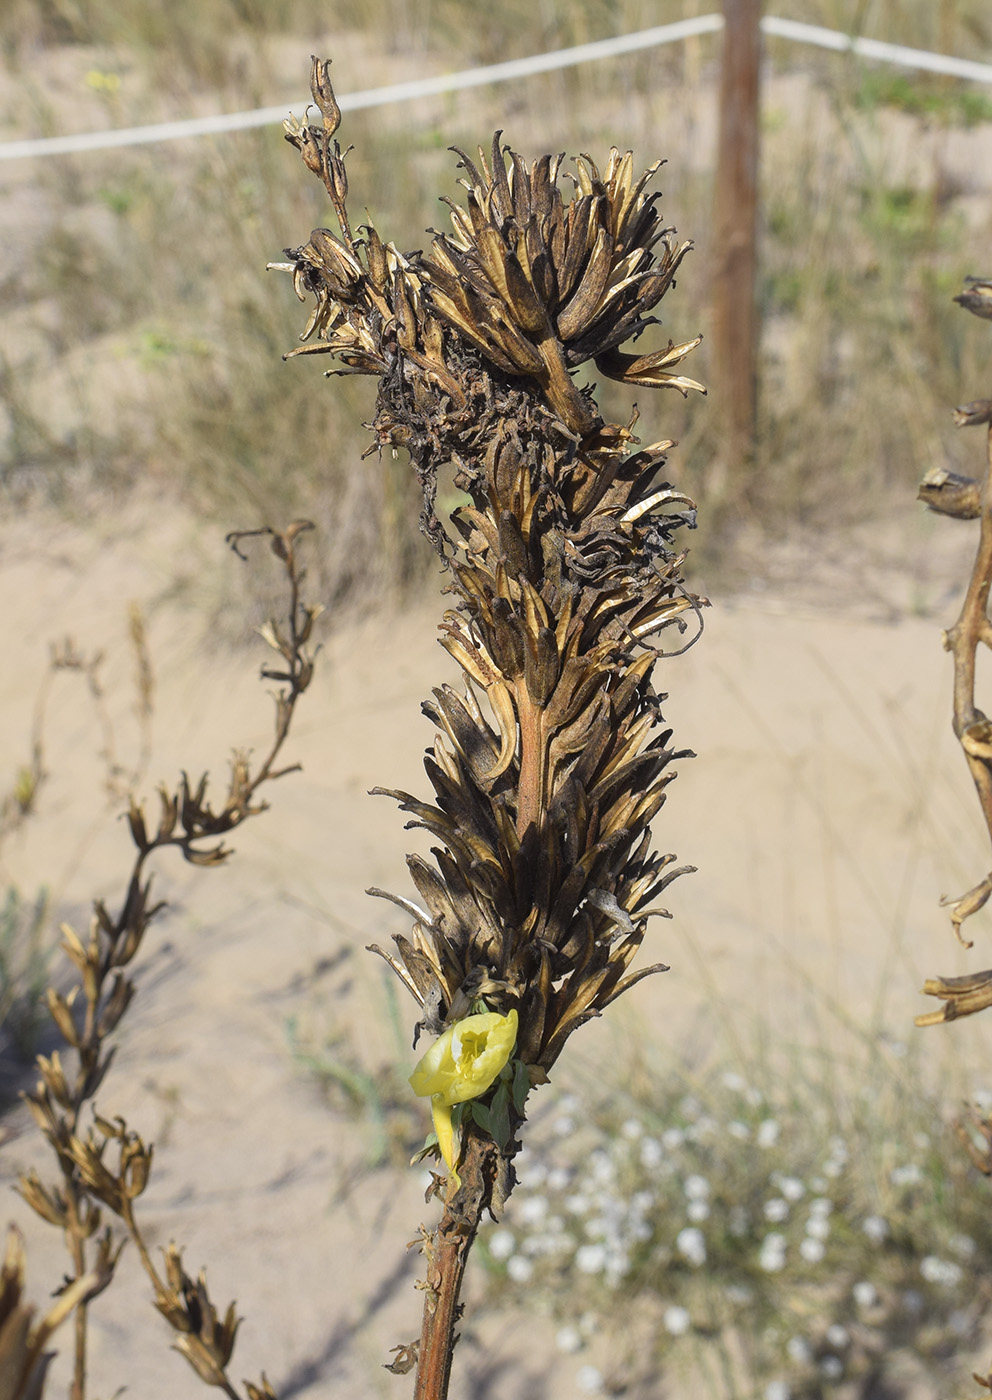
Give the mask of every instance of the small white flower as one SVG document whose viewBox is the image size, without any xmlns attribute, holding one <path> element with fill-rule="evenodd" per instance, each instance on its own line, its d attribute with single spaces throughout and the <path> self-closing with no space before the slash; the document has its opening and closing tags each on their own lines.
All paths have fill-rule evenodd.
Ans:
<svg viewBox="0 0 992 1400">
<path fill-rule="evenodd" d="M 548 1174 L 548 1168 L 544 1163 L 538 1160 L 531 1161 L 529 1157 L 527 1161 L 517 1174 L 519 1185 L 527 1189 L 536 1189 L 544 1185 Z"/>
<path fill-rule="evenodd" d="M 526 1225 L 533 1226 L 543 1224 L 548 1212 L 548 1204 L 546 1198 L 542 1196 L 526 1197 L 520 1204 L 518 1211 L 518 1215 L 521 1222 Z"/>
<path fill-rule="evenodd" d="M 581 1391 L 588 1394 L 600 1394 L 604 1388 L 604 1379 L 599 1369 L 591 1365 L 587 1365 L 580 1368 L 576 1375 L 576 1384 Z"/>
<path fill-rule="evenodd" d="M 733 1092 L 742 1093 L 746 1090 L 747 1086 L 746 1082 L 742 1076 L 734 1071 L 726 1071 L 721 1077 L 721 1081 L 724 1087 Z"/>
<path fill-rule="evenodd" d="M 894 1169 L 889 1176 L 893 1186 L 900 1187 L 919 1185 L 924 1179 L 924 1175 L 917 1163 L 908 1163 Z"/>
<path fill-rule="evenodd" d="M 845 1163 L 832 1158 L 825 1162 L 822 1169 L 824 1176 L 831 1179 L 835 1179 L 841 1176 L 843 1172 Z"/>
<path fill-rule="evenodd" d="M 810 1201 L 809 1208 L 810 1216 L 825 1218 L 830 1216 L 833 1210 L 833 1202 L 829 1199 L 821 1196 Z"/>
<path fill-rule="evenodd" d="M 557 1135 L 563 1138 L 570 1137 L 575 1132 L 576 1126 L 576 1120 L 568 1114 L 563 1113 L 554 1121 L 553 1128 Z"/>
<path fill-rule="evenodd" d="M 685 1096 L 680 1104 L 680 1109 L 684 1117 L 688 1119 L 697 1119 L 702 1112 L 703 1106 L 699 1099 L 690 1094 Z"/>
<path fill-rule="evenodd" d="M 661 1137 L 662 1144 L 666 1151 L 673 1152 L 685 1144 L 685 1134 L 683 1130 L 676 1127 L 665 1129 Z"/>
<path fill-rule="evenodd" d="M 527 1283 L 533 1275 L 533 1262 L 521 1254 L 513 1254 L 507 1262 L 507 1274 L 514 1282 L 522 1284 Z"/>
<path fill-rule="evenodd" d="M 516 1247 L 516 1242 L 513 1233 L 504 1227 L 498 1227 L 491 1235 L 489 1239 L 489 1251 L 492 1257 L 497 1260 L 505 1260 L 513 1254 Z"/>
<path fill-rule="evenodd" d="M 689 1202 L 686 1213 L 689 1221 L 696 1224 L 700 1224 L 708 1219 L 711 1213 L 711 1209 L 708 1201 L 696 1199 Z"/>
<path fill-rule="evenodd" d="M 683 1187 L 686 1196 L 692 1200 L 706 1199 L 710 1193 L 710 1182 L 700 1174 L 692 1174 L 686 1178 Z"/>
<path fill-rule="evenodd" d="M 564 1326 L 557 1331 L 555 1338 L 555 1345 L 560 1352 L 567 1354 L 576 1352 L 582 1348 L 583 1340 L 578 1328 L 571 1326 Z"/>
<path fill-rule="evenodd" d="M 785 1238 L 780 1232 L 770 1232 L 762 1242 L 759 1253 L 759 1265 L 765 1272 L 778 1272 L 784 1269 L 786 1261 L 786 1243 Z"/>
<path fill-rule="evenodd" d="M 924 1279 L 939 1286 L 948 1288 L 956 1286 L 962 1279 L 962 1270 L 960 1266 L 952 1261 L 943 1260 L 935 1256 L 927 1256 L 920 1263 L 920 1273 Z"/>
<path fill-rule="evenodd" d="M 825 1254 L 825 1246 L 820 1240 L 806 1236 L 799 1246 L 799 1252 L 801 1256 L 807 1263 L 814 1264 L 821 1262 Z"/>
<path fill-rule="evenodd" d="M 775 1197 L 765 1202 L 763 1208 L 764 1218 L 773 1223 L 781 1223 L 789 1217 L 789 1203 L 780 1197 Z"/>
<path fill-rule="evenodd" d="M 977 1250 L 977 1244 L 973 1238 L 964 1234 L 954 1234 L 948 1241 L 948 1248 L 960 1258 L 969 1259 L 973 1257 Z"/>
<path fill-rule="evenodd" d="M 623 1123 L 621 1127 L 621 1134 L 626 1140 L 635 1141 L 643 1135 L 644 1131 L 643 1125 L 638 1119 L 630 1118 Z"/>
<path fill-rule="evenodd" d="M 635 1193 L 632 1197 L 630 1202 L 631 1208 L 636 1213 L 643 1214 L 650 1210 L 655 1201 L 655 1195 L 653 1191 L 649 1190 L 642 1190 Z"/>
<path fill-rule="evenodd" d="M 811 1179 L 810 1184 L 810 1189 L 818 1193 L 825 1192 L 828 1187 L 828 1183 L 826 1179 L 820 1175 Z"/>
<path fill-rule="evenodd" d="M 582 1245 L 576 1252 L 575 1259 L 576 1266 L 580 1271 L 592 1274 L 602 1271 L 606 1263 L 607 1253 L 605 1246 L 601 1243 Z"/>
<path fill-rule="evenodd" d="M 556 1192 L 560 1192 L 567 1188 L 572 1178 L 572 1171 L 569 1167 L 560 1166 L 551 1169 L 548 1173 L 546 1184 L 549 1190 Z"/>
<path fill-rule="evenodd" d="M 835 1160 L 845 1164 L 847 1163 L 849 1154 L 847 1145 L 843 1137 L 836 1135 L 830 1139 L 829 1148 L 830 1156 Z"/>
<path fill-rule="evenodd" d="M 837 1380 L 841 1379 L 844 1373 L 844 1362 L 838 1357 L 829 1355 L 822 1358 L 819 1364 L 820 1370 L 823 1376 L 829 1380 Z"/>
<path fill-rule="evenodd" d="M 883 1217 L 876 1215 L 870 1215 L 862 1222 L 862 1230 L 874 1244 L 880 1244 L 888 1237 L 889 1231 L 888 1223 Z"/>
<path fill-rule="evenodd" d="M 871 1308 L 877 1301 L 878 1295 L 874 1284 L 867 1280 L 861 1280 L 855 1284 L 852 1290 L 852 1295 L 856 1304 L 861 1308 Z"/>
<path fill-rule="evenodd" d="M 789 1202 L 797 1202 L 805 1195 L 806 1189 L 804 1183 L 798 1178 L 789 1176 L 779 1177 L 777 1182 L 778 1188 L 782 1196 Z"/>
<path fill-rule="evenodd" d="M 680 1336 L 689 1331 L 692 1325 L 690 1313 L 682 1306 L 674 1305 L 666 1308 L 662 1319 L 665 1329 L 673 1336 Z"/>
<path fill-rule="evenodd" d="M 583 1216 L 590 1207 L 591 1202 L 589 1196 L 584 1193 L 575 1193 L 561 1201 L 563 1208 L 573 1215 Z"/>
<path fill-rule="evenodd" d="M 786 1352 L 790 1359 L 798 1365 L 808 1364 L 813 1358 L 813 1354 L 809 1344 L 805 1338 L 797 1335 L 791 1338 L 786 1346 Z"/>
<path fill-rule="evenodd" d="M 676 1238 L 675 1244 L 678 1251 L 692 1264 L 698 1267 L 705 1263 L 707 1255 L 705 1239 L 702 1231 L 697 1228 L 690 1226 L 682 1229 Z"/>
<path fill-rule="evenodd" d="M 701 1116 L 695 1126 L 694 1136 L 696 1141 L 703 1141 L 713 1137 L 719 1132 L 720 1126 L 714 1118 L 708 1115 Z"/>
<path fill-rule="evenodd" d="M 614 1164 L 606 1152 L 598 1148 L 590 1154 L 587 1162 L 587 1166 L 594 1182 L 600 1186 L 611 1185 L 615 1178 L 616 1170 Z"/>
<path fill-rule="evenodd" d="M 824 1241 L 828 1238 L 830 1231 L 830 1225 L 828 1220 L 824 1217 L 814 1216 L 807 1221 L 806 1228 L 806 1235 L 811 1239 L 818 1241 Z"/>
<path fill-rule="evenodd" d="M 641 1164 L 648 1170 L 652 1170 L 660 1166 L 664 1156 L 664 1151 L 662 1145 L 657 1139 L 648 1137 L 641 1140 L 639 1150 Z"/>
<path fill-rule="evenodd" d="M 751 1303 L 754 1298 L 753 1290 L 746 1284 L 733 1283 L 726 1286 L 725 1293 L 728 1301 L 736 1305 L 745 1306 Z"/>
<path fill-rule="evenodd" d="M 727 1131 L 730 1136 L 739 1140 L 746 1140 L 750 1138 L 750 1129 L 747 1124 L 739 1120 L 733 1120 L 727 1126 Z"/>
<path fill-rule="evenodd" d="M 756 1140 L 759 1147 L 768 1148 L 775 1146 L 778 1141 L 780 1133 L 780 1126 L 777 1120 L 772 1118 L 766 1118 L 758 1126 Z"/>
<path fill-rule="evenodd" d="M 764 1400 L 791 1400 L 791 1391 L 787 1383 L 781 1380 L 772 1380 L 766 1387 L 764 1393 Z"/>
<path fill-rule="evenodd" d="M 846 1328 L 841 1323 L 833 1323 L 827 1329 L 825 1334 L 828 1344 L 838 1350 L 841 1350 L 847 1347 L 850 1341 L 850 1337 Z"/>
</svg>

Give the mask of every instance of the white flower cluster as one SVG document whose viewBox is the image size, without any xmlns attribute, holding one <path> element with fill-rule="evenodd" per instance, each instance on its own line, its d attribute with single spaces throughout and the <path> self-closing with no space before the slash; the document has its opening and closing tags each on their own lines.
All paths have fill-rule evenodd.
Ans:
<svg viewBox="0 0 992 1400">
<path fill-rule="evenodd" d="M 727 1317 L 713 1302 L 719 1295 L 761 1360 L 749 1394 L 778 1400 L 847 1382 L 865 1343 L 906 1347 L 907 1321 L 938 1310 L 942 1327 L 972 1325 L 958 1292 L 992 1245 L 970 1214 L 967 1234 L 952 1211 L 937 1234 L 929 1210 L 930 1192 L 914 1189 L 931 1181 L 935 1141 L 910 1122 L 904 1137 L 882 1139 L 878 1144 L 885 1167 L 871 1172 L 865 1140 L 841 1137 L 813 1114 L 799 1121 L 729 1072 L 708 1105 L 700 1092 L 680 1097 L 596 1126 L 577 1101 L 563 1097 L 536 1128 L 534 1145 L 517 1157 L 519 1188 L 510 1201 L 505 1223 L 488 1234 L 488 1256 L 513 1284 L 540 1288 L 545 1298 L 563 1290 L 556 1345 L 565 1355 L 581 1351 L 617 1311 L 616 1294 L 635 1289 L 639 1304 L 654 1300 L 660 1347 L 681 1347 L 690 1338 L 694 1357 Z M 600 1371 L 585 1365 L 574 1381 L 578 1391 L 596 1395 L 607 1388 Z M 780 1320 L 796 1313 L 797 1299 L 809 1319 L 807 1335 L 788 1336 Z M 575 1297 L 589 1312 L 575 1322 Z"/>
<path fill-rule="evenodd" d="M 961 1282 L 963 1272 L 960 1266 L 952 1261 L 942 1259 L 936 1256 L 931 1255 L 925 1257 L 920 1264 L 920 1274 L 925 1280 L 942 1288 L 954 1288 Z"/>
</svg>

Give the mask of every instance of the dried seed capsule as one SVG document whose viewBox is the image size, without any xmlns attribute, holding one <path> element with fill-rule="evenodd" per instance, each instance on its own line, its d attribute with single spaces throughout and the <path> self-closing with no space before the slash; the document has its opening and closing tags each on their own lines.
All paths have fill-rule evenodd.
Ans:
<svg viewBox="0 0 992 1400">
<path fill-rule="evenodd" d="M 557 683 L 559 660 L 555 634 L 551 629 L 542 626 L 538 633 L 534 650 L 528 649 L 525 665 L 525 680 L 529 696 L 536 705 L 543 706 L 547 703 Z"/>
</svg>

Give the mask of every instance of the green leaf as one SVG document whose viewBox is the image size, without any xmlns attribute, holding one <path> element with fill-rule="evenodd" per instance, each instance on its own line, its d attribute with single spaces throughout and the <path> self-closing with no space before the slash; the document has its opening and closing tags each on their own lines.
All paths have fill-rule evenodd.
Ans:
<svg viewBox="0 0 992 1400">
<path fill-rule="evenodd" d="M 522 1060 L 517 1059 L 513 1063 L 514 1074 L 513 1079 L 512 1096 L 514 1107 L 519 1114 L 523 1114 L 527 1097 L 531 1087 L 530 1080 L 527 1067 Z"/>
<path fill-rule="evenodd" d="M 505 1151 L 509 1146 L 511 1133 L 509 1111 L 509 1092 L 505 1084 L 500 1084 L 493 1097 L 490 1107 L 490 1115 L 491 1125 L 489 1129 L 491 1135 L 499 1147 Z"/>
<path fill-rule="evenodd" d="M 416 1165 L 421 1162 L 429 1155 L 436 1152 L 438 1148 L 438 1139 L 436 1134 L 433 1130 L 425 1139 L 423 1147 L 415 1153 L 410 1162 L 411 1166 Z"/>
<path fill-rule="evenodd" d="M 492 1136 L 491 1115 L 491 1109 L 476 1099 L 470 1103 L 472 1116 L 477 1125 Z"/>
</svg>

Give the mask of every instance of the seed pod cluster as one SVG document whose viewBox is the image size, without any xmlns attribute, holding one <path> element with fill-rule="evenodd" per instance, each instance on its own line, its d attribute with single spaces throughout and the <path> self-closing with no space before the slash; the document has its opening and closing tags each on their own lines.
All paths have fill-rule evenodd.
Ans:
<svg viewBox="0 0 992 1400">
<path fill-rule="evenodd" d="M 668 440 L 639 449 L 633 426 L 605 423 L 590 390 L 571 377 L 583 362 L 630 385 L 688 390 L 703 387 L 673 371 L 700 338 L 634 356 L 621 347 L 646 328 L 689 248 L 657 215 L 657 195 L 645 193 L 658 164 L 635 180 L 632 156 L 613 149 L 602 175 L 588 155 L 576 159 L 569 203 L 562 198 L 563 157 L 542 156 L 528 167 L 497 135 L 477 164 L 461 151 L 465 207 L 449 201 L 454 234 L 436 234 L 428 253 L 402 254 L 367 226 L 356 239 L 339 209 L 340 236 L 319 229 L 280 266 L 293 275 L 298 295 L 315 300 L 300 353 L 330 353 L 347 372 L 376 374 L 379 386 L 373 429 L 378 443 L 407 448 L 424 490 L 423 526 L 452 573 L 453 606 L 441 622 L 442 643 L 463 669 L 464 687 L 441 686 L 423 708 L 439 731 L 425 762 L 434 797 L 389 793 L 437 842 L 430 859 L 408 857 L 418 901 L 387 895 L 410 915 L 414 926 L 382 954 L 422 1007 L 422 1024 L 437 1034 L 482 998 L 493 1011 L 519 1013 L 518 1054 L 539 1080 L 555 1062 L 570 1033 L 655 967 L 631 968 L 660 895 L 681 870 L 653 848 L 650 829 L 679 759 L 652 683 L 660 632 L 697 623 L 700 603 L 684 586 L 675 531 L 695 523 L 694 503 L 664 478 Z M 329 167 L 331 134 L 292 121 L 286 136 L 321 173 Z M 467 500 L 444 528 L 433 511 L 437 470 L 448 463 Z M 322 110 L 330 103 L 327 64 L 317 64 L 314 96 Z"/>
</svg>

